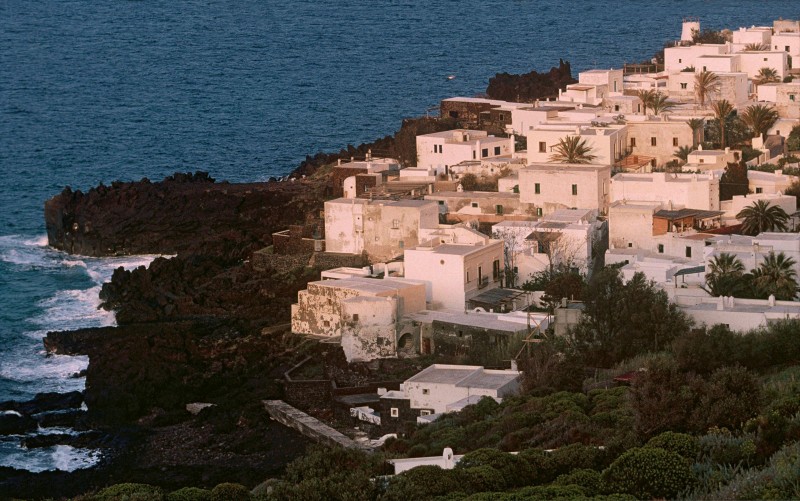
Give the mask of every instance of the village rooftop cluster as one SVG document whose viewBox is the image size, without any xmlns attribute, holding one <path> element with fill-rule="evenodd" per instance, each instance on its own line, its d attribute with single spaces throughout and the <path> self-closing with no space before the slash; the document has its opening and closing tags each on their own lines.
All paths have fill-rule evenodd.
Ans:
<svg viewBox="0 0 800 501">
<path fill-rule="evenodd" d="M 794 298 L 744 299 L 714 295 L 706 277 L 722 256 L 735 256 L 749 271 L 777 254 L 793 261 L 792 270 L 800 274 L 800 233 L 783 231 L 743 232 L 748 208 L 780 207 L 788 230 L 798 227 L 796 197 L 784 193 L 799 180 L 781 170 L 757 171 L 758 165 L 790 160 L 785 143 L 793 127 L 800 125 L 800 84 L 790 80 L 800 62 L 800 21 L 780 21 L 771 26 L 736 29 L 725 44 L 692 43 L 692 34 L 700 30 L 699 21 L 684 21 L 680 42 L 664 50 L 663 67 L 587 70 L 553 99 L 524 103 L 455 96 L 440 102 L 440 118 L 457 121 L 460 128 L 416 136 L 417 165 L 403 167 L 398 160 L 371 155 L 334 166 L 331 171 L 342 196 L 326 202 L 317 229 L 295 228 L 275 234 L 274 253 L 292 253 L 299 248 L 364 259 L 367 265 L 331 268 L 299 294 L 291 313 L 293 332 L 340 344 L 349 362 L 411 357 L 456 349 L 480 332 L 499 346 L 516 334 L 531 342 L 548 329 L 561 334 L 580 318 L 580 305 L 565 298 L 554 312 L 532 312 L 543 293 L 520 288 L 540 271 L 566 268 L 588 276 L 604 265 L 619 264 L 626 280 L 641 272 L 669 294 L 669 298 L 700 325 L 726 324 L 733 330 L 751 329 L 780 318 L 800 318 L 800 303 Z M 499 400 L 517 390 L 520 372 L 512 370 L 491 370 L 475 366 L 433 365 L 404 383 L 399 390 L 380 392 L 378 407 L 353 405 L 353 415 L 391 431 L 392 423 L 429 421 L 442 413 L 458 410 L 486 395 Z M 775 114 L 752 138 L 752 159 L 726 145 L 724 129 L 716 149 L 702 146 L 708 121 L 751 112 L 756 105 Z M 721 200 L 727 168 L 746 162 L 747 192 Z"/>
</svg>

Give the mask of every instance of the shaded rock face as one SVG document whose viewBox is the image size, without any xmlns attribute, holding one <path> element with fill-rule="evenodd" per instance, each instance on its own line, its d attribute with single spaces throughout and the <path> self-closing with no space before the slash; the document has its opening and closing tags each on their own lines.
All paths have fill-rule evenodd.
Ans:
<svg viewBox="0 0 800 501">
<path fill-rule="evenodd" d="M 101 256 L 160 253 L 213 255 L 230 262 L 243 259 L 255 250 L 269 245 L 273 232 L 304 221 L 305 216 L 321 209 L 323 203 L 317 194 L 322 188 L 306 183 L 283 182 L 238 184 L 217 183 L 205 173 L 172 175 L 160 183 L 152 183 L 146 179 L 131 183 L 114 182 L 109 188 L 102 185 L 85 193 L 68 188 L 45 203 L 45 219 L 49 245 L 73 254 Z"/>
<path fill-rule="evenodd" d="M 551 68 L 548 73 L 539 73 L 532 71 L 526 74 L 516 75 L 505 73 L 499 73 L 494 77 L 490 79 L 486 92 L 489 98 L 500 100 L 520 102 L 532 102 L 538 99 L 559 95 L 557 91 L 565 89 L 567 84 L 572 84 L 578 82 L 572 77 L 570 63 L 559 59 L 559 66 Z"/>
<path fill-rule="evenodd" d="M 114 328 L 87 329 L 75 333 L 74 344 L 70 333 L 50 333 L 45 344 L 57 353 L 76 353 L 77 349 L 85 350 L 91 361 L 87 372 L 86 397 L 90 421 L 102 425 L 115 425 L 133 422 L 156 409 L 185 413 L 185 404 L 200 400 L 218 402 L 230 407 L 279 396 L 280 388 L 274 380 L 280 376 L 283 361 L 278 357 L 287 346 L 281 341 L 285 332 L 274 330 L 265 334 L 255 325 L 227 319 L 199 318 L 185 321 L 130 324 Z M 91 343 L 86 343 L 87 331 L 96 333 Z"/>
</svg>

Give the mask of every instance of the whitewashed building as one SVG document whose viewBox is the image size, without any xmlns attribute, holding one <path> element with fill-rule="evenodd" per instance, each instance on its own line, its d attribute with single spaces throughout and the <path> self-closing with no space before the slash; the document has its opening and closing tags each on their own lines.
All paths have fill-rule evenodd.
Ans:
<svg viewBox="0 0 800 501">
<path fill-rule="evenodd" d="M 654 202 L 666 206 L 672 206 L 676 208 L 688 208 L 704 210 L 720 210 L 719 177 L 713 172 L 702 174 L 660 173 L 618 173 L 610 180 L 611 201 L 642 202 Z"/>
<path fill-rule="evenodd" d="M 447 131 L 416 136 L 417 152 L 417 168 L 426 170 L 431 174 L 436 176 L 449 173 L 449 167 L 462 162 L 504 156 L 511 158 L 515 150 L 514 145 L 514 137 L 504 138 L 493 136 L 484 131 L 477 130 L 458 129 Z"/>
<path fill-rule="evenodd" d="M 520 170 L 518 176 L 518 188 L 521 202 L 534 205 L 538 216 L 549 214 L 558 209 L 580 208 L 596 210 L 603 214 L 607 213 L 609 198 L 611 165 L 593 164 L 534 163 Z"/>
</svg>

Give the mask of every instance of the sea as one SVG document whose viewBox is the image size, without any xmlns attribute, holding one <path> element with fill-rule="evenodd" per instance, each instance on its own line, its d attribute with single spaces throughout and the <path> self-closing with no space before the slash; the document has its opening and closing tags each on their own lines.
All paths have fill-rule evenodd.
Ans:
<svg viewBox="0 0 800 501">
<path fill-rule="evenodd" d="M 770 24 L 774 19 L 800 16 L 800 2 L 783 0 L 573 0 L 568 2 L 545 0 L 375 0 L 371 1 L 253 0 L 0 0 L 0 221 L 0 400 L 26 400 L 39 392 L 81 390 L 85 383 L 78 375 L 88 364 L 86 357 L 46 356 L 41 340 L 48 331 L 115 324 L 113 313 L 98 309 L 98 291 L 116 267 L 148 264 L 153 255 L 101 259 L 66 254 L 47 246 L 42 204 L 67 186 L 82 190 L 111 181 L 159 180 L 175 172 L 208 171 L 215 179 L 242 182 L 285 176 L 309 154 L 332 151 L 395 133 L 403 118 L 435 114 L 441 98 L 479 95 L 497 72 L 546 71 L 562 58 L 572 63 L 573 73 L 592 68 L 620 68 L 624 63 L 648 60 L 668 41 L 679 38 L 683 18 L 698 17 L 703 28 L 717 29 Z M 99 452 L 62 446 L 29 450 L 20 446 L 20 436 L 0 437 L 0 465 L 36 471 L 85 469 L 100 460 Z"/>
</svg>

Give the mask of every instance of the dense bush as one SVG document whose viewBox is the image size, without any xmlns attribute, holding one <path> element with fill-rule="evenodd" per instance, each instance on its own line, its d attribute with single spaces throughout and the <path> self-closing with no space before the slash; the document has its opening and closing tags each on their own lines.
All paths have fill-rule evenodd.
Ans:
<svg viewBox="0 0 800 501">
<path fill-rule="evenodd" d="M 602 479 L 606 492 L 629 494 L 641 499 L 662 498 L 672 498 L 694 486 L 695 480 L 688 461 L 676 453 L 656 448 L 634 448 L 621 455 L 603 472 Z"/>
<path fill-rule="evenodd" d="M 233 483 L 221 483 L 214 487 L 211 492 L 211 501 L 249 501 L 251 497 L 248 489 L 244 485 Z"/>
<path fill-rule="evenodd" d="M 668 431 L 655 436 L 646 443 L 645 447 L 655 448 L 659 448 L 676 453 L 688 460 L 693 461 L 696 459 L 700 449 L 696 438 L 687 434 Z"/>
<path fill-rule="evenodd" d="M 97 501 L 162 501 L 164 498 L 164 491 L 159 487 L 138 483 L 121 483 L 103 489 L 95 495 L 93 499 Z"/>
<path fill-rule="evenodd" d="M 700 461 L 724 465 L 748 464 L 753 458 L 756 452 L 756 447 L 752 435 L 735 436 L 728 430 L 713 428 L 709 433 L 698 438 L 697 440 Z"/>
<path fill-rule="evenodd" d="M 590 469 L 576 469 L 571 472 L 557 477 L 554 483 L 558 485 L 576 485 L 582 488 L 587 496 L 593 496 L 599 494 L 601 485 L 601 475 L 598 471 Z"/>
<path fill-rule="evenodd" d="M 772 457 L 765 468 L 744 470 L 726 485 L 711 493 L 709 498 L 714 499 L 797 499 L 800 495 L 800 444 L 794 443 L 785 446 Z"/>
<path fill-rule="evenodd" d="M 167 494 L 166 501 L 211 501 L 212 497 L 211 491 L 204 489 L 193 487 L 185 487 Z"/>
<path fill-rule="evenodd" d="M 385 501 L 407 501 L 413 499 L 424 499 L 436 496 L 442 496 L 465 490 L 461 473 L 457 470 L 444 470 L 436 466 L 419 466 L 391 478 L 384 494 L 381 499 Z"/>
<path fill-rule="evenodd" d="M 457 464 L 455 469 L 459 471 L 482 466 L 490 466 L 502 474 L 503 480 L 503 485 L 502 490 L 527 485 L 532 482 L 533 478 L 530 474 L 530 468 L 526 461 L 514 455 L 494 449 L 482 448 L 465 454 Z"/>
</svg>

